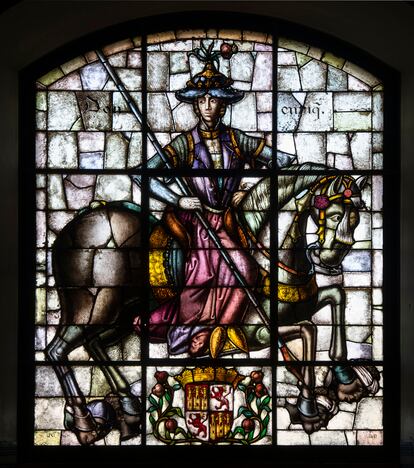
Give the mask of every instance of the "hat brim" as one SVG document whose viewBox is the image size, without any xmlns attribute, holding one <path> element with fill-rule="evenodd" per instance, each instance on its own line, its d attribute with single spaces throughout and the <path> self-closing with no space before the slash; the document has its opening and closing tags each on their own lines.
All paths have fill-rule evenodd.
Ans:
<svg viewBox="0 0 414 468">
<path fill-rule="evenodd" d="M 225 101 L 229 104 L 235 103 L 241 100 L 244 96 L 244 92 L 230 87 L 226 88 L 200 89 L 193 89 L 185 88 L 181 90 L 176 91 L 175 95 L 177 99 L 181 102 L 192 103 L 198 98 L 208 94 L 214 97 L 221 99 Z"/>
</svg>

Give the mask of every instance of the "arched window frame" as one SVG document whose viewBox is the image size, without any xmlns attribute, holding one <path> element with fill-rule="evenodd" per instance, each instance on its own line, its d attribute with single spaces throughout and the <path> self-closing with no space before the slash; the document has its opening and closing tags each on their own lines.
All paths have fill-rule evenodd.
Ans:
<svg viewBox="0 0 414 468">
<path fill-rule="evenodd" d="M 399 408 L 399 355 L 393 351 L 399 348 L 399 284 L 399 259 L 395 253 L 399 251 L 399 186 L 400 182 L 399 119 L 400 94 L 398 73 L 365 52 L 342 41 L 302 26 L 267 17 L 207 11 L 165 15 L 132 21 L 102 30 L 60 48 L 22 71 L 20 75 L 19 170 L 20 271 L 19 284 L 20 297 L 19 316 L 19 453 L 22 461 L 30 461 L 50 459 L 59 460 L 110 460 L 114 462 L 120 459 L 134 461 L 141 457 L 147 462 L 161 453 L 166 460 L 171 456 L 181 459 L 210 455 L 204 448 L 196 447 L 175 448 L 161 447 L 98 447 L 84 458 L 78 447 L 33 447 L 33 428 L 34 362 L 31 358 L 33 351 L 34 327 L 27 317 L 32 316 L 34 311 L 35 239 L 33 227 L 35 223 L 34 139 L 35 127 L 35 91 L 33 84 L 38 77 L 87 50 L 98 48 L 139 33 L 143 38 L 148 34 L 175 29 L 244 29 L 264 32 L 275 37 L 286 37 L 316 46 L 349 60 L 379 77 L 384 84 L 384 167 L 379 171 L 384 177 L 384 212 L 386 221 L 384 227 L 384 312 L 384 341 L 384 358 L 382 362 L 386 373 L 389 387 L 384 393 L 384 445 L 374 447 L 359 446 L 351 447 L 299 447 L 291 446 L 252 447 L 242 452 L 236 447 L 219 447 L 220 460 L 230 462 L 237 460 L 254 462 L 258 459 L 292 461 L 310 460 L 375 461 L 396 459 L 399 444 L 399 413 L 394 409 Z M 277 99 L 274 90 L 273 113 L 276 117 Z M 272 130 L 276 134 L 276 118 Z M 144 103 L 143 108 L 144 116 L 146 111 Z"/>
</svg>

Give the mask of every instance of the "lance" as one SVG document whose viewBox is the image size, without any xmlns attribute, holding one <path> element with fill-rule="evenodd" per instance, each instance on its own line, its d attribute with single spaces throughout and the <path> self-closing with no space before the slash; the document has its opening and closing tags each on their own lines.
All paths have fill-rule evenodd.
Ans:
<svg viewBox="0 0 414 468">
<path fill-rule="evenodd" d="M 270 321 L 258 300 L 249 287 L 243 275 L 241 274 L 233 260 L 227 251 L 222 245 L 220 240 L 200 211 L 195 211 L 195 215 L 220 253 L 229 268 L 258 314 L 262 322 L 269 331 L 270 329 Z M 101 63 L 115 84 L 134 116 L 140 124 L 142 128 L 146 128 L 148 137 L 167 169 L 174 169 L 169 159 L 165 154 L 160 144 L 154 134 L 148 126 L 136 104 L 113 68 L 101 50 L 96 50 L 96 53 Z M 175 175 L 174 180 L 184 196 L 194 196 L 183 179 Z M 282 340 L 278 336 L 278 346 L 286 360 L 296 360 Z"/>
</svg>

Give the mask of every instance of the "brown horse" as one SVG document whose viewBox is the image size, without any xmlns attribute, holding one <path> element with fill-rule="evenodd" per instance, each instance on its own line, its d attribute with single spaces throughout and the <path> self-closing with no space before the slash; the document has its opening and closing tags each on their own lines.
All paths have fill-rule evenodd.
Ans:
<svg viewBox="0 0 414 468">
<path fill-rule="evenodd" d="M 138 206 L 127 202 L 96 203 L 85 209 L 59 233 L 53 247 L 53 270 L 61 304 L 61 318 L 56 334 L 46 349 L 46 356 L 52 363 L 62 387 L 66 401 L 65 426 L 74 432 L 82 445 L 91 444 L 105 436 L 114 424 L 118 424 L 122 441 L 139 434 L 142 415 L 141 403 L 120 371 L 111 361 L 105 349 L 132 332 L 133 318 L 141 311 L 145 285 L 143 280 L 142 267 L 149 253 L 142 249 L 141 234 L 143 226 L 142 214 Z M 279 336 L 285 342 L 301 337 L 303 342 L 303 361 L 314 361 L 316 349 L 316 327 L 310 319 L 318 310 L 327 304 L 332 306 L 332 336 L 330 354 L 331 360 L 341 362 L 332 368 L 333 379 L 337 384 L 339 398 L 350 401 L 359 399 L 370 385 L 369 379 L 362 379 L 356 367 L 352 368 L 347 365 L 344 320 L 344 290 L 338 286 L 317 289 L 315 281 L 315 267 L 328 274 L 338 270 L 344 257 L 353 244 L 353 233 L 358 223 L 358 210 L 362 208 L 361 191 L 366 180 L 334 175 L 301 175 L 301 170 L 312 169 L 327 170 L 323 167 L 305 165 L 292 168 L 299 170 L 297 175 L 281 177 L 279 185 L 279 208 L 295 198 L 297 208 L 295 219 L 281 248 L 278 294 Z M 292 421 L 300 421 L 309 434 L 324 425 L 334 413 L 334 403 L 327 398 L 316 397 L 313 366 L 305 365 L 301 368 L 300 393 L 297 404 L 291 411 Z M 68 359 L 69 353 L 81 345 L 101 368 L 112 390 L 112 397 L 87 403 L 80 389 Z M 268 179 L 264 179 L 251 189 L 241 205 L 239 215 L 240 222 L 255 240 L 269 219 L 270 184 Z M 305 226 L 310 215 L 320 226 L 319 242 L 309 248 L 306 243 Z M 259 339 L 260 326 L 245 326 L 250 349 L 269 346 L 269 340 Z M 175 260 L 170 262 L 171 277 L 179 279 L 183 264 L 175 254 Z M 172 251 L 177 252 L 180 245 L 172 244 Z M 156 223 L 156 219 L 149 219 L 150 228 Z M 325 208 L 322 202 L 327 199 L 329 203 Z M 116 411 L 116 423 L 113 414 L 112 406 Z M 254 323 L 249 316 L 248 324 Z"/>
</svg>

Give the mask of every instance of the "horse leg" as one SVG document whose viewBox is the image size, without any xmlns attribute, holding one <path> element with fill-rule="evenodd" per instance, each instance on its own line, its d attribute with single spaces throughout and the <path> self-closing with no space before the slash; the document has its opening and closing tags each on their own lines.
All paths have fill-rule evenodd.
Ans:
<svg viewBox="0 0 414 468">
<path fill-rule="evenodd" d="M 337 385 L 337 393 L 339 400 L 348 402 L 359 401 L 366 392 L 373 394 L 378 390 L 378 372 L 373 368 L 367 368 L 360 366 L 356 366 L 352 367 L 345 363 L 334 365 L 330 372 L 333 372 Z M 347 361 L 347 353 L 345 327 L 345 293 L 342 287 L 338 286 L 329 286 L 318 289 L 318 298 L 317 311 L 326 305 L 330 305 L 332 313 L 332 329 L 329 356 L 332 361 L 336 362 L 343 361 Z M 324 384 L 328 386 L 332 383 L 332 374 L 329 372 Z"/>
<path fill-rule="evenodd" d="M 317 306 L 316 311 L 327 305 L 330 305 L 332 313 L 332 330 L 329 353 L 330 359 L 334 361 L 343 361 L 347 359 L 347 354 L 345 328 L 345 294 L 343 288 L 338 286 L 329 286 L 327 287 L 319 288 L 318 293 Z"/>
<path fill-rule="evenodd" d="M 300 394 L 298 398 L 296 407 L 299 413 L 299 418 L 304 428 L 305 432 L 309 434 L 320 429 L 324 423 L 324 419 L 320 417 L 314 391 L 315 389 L 315 373 L 312 365 L 306 364 L 301 368 L 302 380 L 300 387 Z M 314 362 L 316 352 L 317 328 L 311 321 L 304 321 L 297 324 L 278 327 L 278 332 L 283 341 L 287 342 L 296 339 L 301 339 L 303 346 L 303 353 L 302 360 L 308 363 Z"/>
<path fill-rule="evenodd" d="M 67 359 L 70 352 L 83 344 L 84 338 L 82 327 L 75 325 L 61 326 L 56 334 L 45 350 L 46 358 L 53 363 L 53 367 L 61 385 L 65 398 L 68 412 L 72 413 L 74 425 L 74 431 L 81 445 L 90 445 L 98 439 L 98 434 L 97 425 L 87 407 L 85 398 L 79 387 L 72 369 L 68 364 L 60 364 Z"/>
<path fill-rule="evenodd" d="M 298 339 L 302 339 L 303 351 L 303 361 L 312 361 L 314 358 L 316 350 L 316 342 L 317 330 L 315 326 L 312 322 L 305 321 L 294 325 L 284 326 L 279 326 L 278 332 L 283 341 L 286 342 Z M 308 398 L 312 397 L 314 386 L 315 388 L 315 382 L 314 373 L 310 370 L 309 366 L 305 365 L 301 369 L 303 381 L 302 392 L 305 397 Z"/>
<path fill-rule="evenodd" d="M 119 399 L 111 399 L 110 403 L 113 405 L 117 413 L 120 426 L 121 440 L 127 440 L 137 435 L 141 432 L 141 404 L 139 398 L 132 394 L 129 383 L 115 365 L 100 365 L 100 367 L 112 390 L 115 394 L 119 396 Z M 89 352 L 95 361 L 100 363 L 111 361 L 105 349 L 108 342 L 112 344 L 120 336 L 118 330 L 114 329 L 108 329 L 89 340 L 86 346 Z"/>
</svg>

